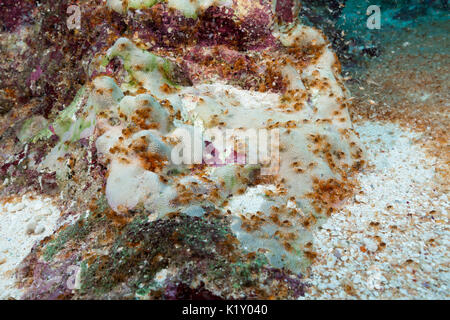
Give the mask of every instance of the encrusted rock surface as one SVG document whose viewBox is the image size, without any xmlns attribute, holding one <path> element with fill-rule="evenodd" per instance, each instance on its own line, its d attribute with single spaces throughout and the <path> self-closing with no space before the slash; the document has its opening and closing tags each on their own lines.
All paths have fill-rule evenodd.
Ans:
<svg viewBox="0 0 450 320">
<path fill-rule="evenodd" d="M 0 86 L 2 106 L 1 193 L 4 199 L 31 192 L 54 196 L 61 211 L 56 232 L 35 245 L 20 267 L 17 277 L 24 298 L 158 298 L 171 299 L 187 297 L 219 298 L 298 298 L 306 288 L 301 276 L 316 254 L 312 249 L 312 231 L 341 206 L 355 188 L 353 176 L 365 166 L 364 154 L 347 109 L 351 98 L 343 83 L 340 64 L 327 39 L 319 30 L 304 25 L 296 18 L 300 7 L 296 1 L 281 0 L 165 1 L 113 1 L 78 1 L 82 16 L 81 30 L 68 30 L 65 24 L 67 5 L 59 4 L 51 10 L 58 15 L 45 14 L 50 2 L 42 2 L 31 12 L 17 4 L 16 20 L 6 23 L 0 39 L 2 46 L 1 58 L 8 62 L 18 50 L 16 65 L 1 63 L 11 77 Z M 270 176 L 261 174 L 267 163 L 235 163 L 226 160 L 247 156 L 238 152 L 230 154 L 209 136 L 202 138 L 201 146 L 208 147 L 215 163 L 174 164 L 173 157 L 181 129 L 190 132 L 212 129 L 266 129 L 279 131 L 279 162 Z"/>
</svg>

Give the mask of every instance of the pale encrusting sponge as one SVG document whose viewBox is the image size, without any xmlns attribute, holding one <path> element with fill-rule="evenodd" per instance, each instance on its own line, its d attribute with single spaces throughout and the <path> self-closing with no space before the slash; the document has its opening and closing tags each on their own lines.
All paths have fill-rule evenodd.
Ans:
<svg viewBox="0 0 450 320">
<path fill-rule="evenodd" d="M 41 117 L 32 118 L 16 132 L 20 141 L 38 143 L 51 139 L 52 143 L 35 163 L 29 162 L 33 169 L 53 175 L 60 199 L 70 198 L 65 215 L 78 211 L 71 225 L 61 227 L 42 247 L 42 257 L 46 263 L 56 268 L 54 261 L 70 255 L 81 270 L 78 275 L 78 293 L 98 297 L 111 297 L 124 283 L 131 288 L 134 296 L 145 296 L 163 288 L 153 280 L 161 272 L 176 281 L 176 277 L 190 284 L 205 282 L 211 291 L 223 296 L 238 297 L 240 290 L 251 290 L 250 284 L 283 277 L 290 280 L 282 283 L 289 297 L 297 297 L 303 291 L 300 277 L 314 258 L 312 231 L 338 209 L 353 192 L 354 182 L 352 178 L 365 164 L 363 151 L 352 125 L 348 110 L 350 96 L 342 81 L 339 61 L 320 31 L 304 25 L 297 19 L 298 7 L 295 2 L 238 0 L 230 1 L 110 1 L 102 8 L 114 23 L 115 32 L 105 31 L 100 48 L 85 64 L 87 79 L 72 102 L 48 120 Z M 197 264 L 197 275 L 186 277 L 188 264 Z M 270 295 L 276 288 L 266 287 L 260 291 Z M 78 247 L 76 257 L 69 250 L 75 243 Z"/>
<path fill-rule="evenodd" d="M 183 212 L 193 216 L 203 216 L 202 206 L 214 207 L 223 212 L 230 210 L 233 217 L 232 230 L 247 250 L 264 250 L 274 266 L 300 272 L 307 264 L 311 238 L 309 229 L 334 212 L 351 193 L 353 186 L 351 178 L 364 164 L 363 152 L 353 129 L 347 109 L 349 94 L 342 82 L 339 62 L 322 34 L 313 28 L 304 26 L 294 19 L 290 24 L 272 24 L 272 39 L 279 42 L 277 50 L 271 49 L 251 51 L 252 58 L 259 66 L 260 72 L 270 74 L 272 83 L 265 82 L 252 89 L 225 76 L 219 64 L 215 74 L 207 67 L 189 60 L 179 65 L 180 58 L 172 53 L 167 58 L 147 51 L 141 43 L 127 38 L 119 38 L 103 57 L 94 62 L 96 73 L 89 88 L 89 97 L 78 113 L 69 131 L 80 123 L 89 123 L 82 127 L 90 132 L 101 161 L 108 168 L 105 192 L 108 203 L 116 213 L 123 214 L 142 207 L 161 219 L 174 212 Z M 206 134 L 211 130 L 278 130 L 279 144 L 275 154 L 268 154 L 269 163 L 245 163 L 249 158 L 243 155 L 244 163 L 236 164 L 226 162 L 232 154 Z M 194 133 L 194 129 L 204 133 L 200 141 L 201 149 L 208 145 L 221 164 L 205 162 L 175 164 L 172 160 L 173 148 L 181 141 L 177 134 L 182 128 Z M 197 78 L 192 85 L 180 80 L 180 73 L 204 68 L 203 80 Z M 209 5 L 199 4 L 193 12 L 182 3 L 169 1 L 169 5 L 191 15 L 206 9 Z M 124 70 L 119 80 L 114 75 L 106 76 L 109 64 L 118 59 Z M 242 210 L 234 204 L 254 198 L 261 202 L 260 206 Z M 190 173 L 194 184 L 203 191 L 197 194 L 191 186 L 187 194 L 185 176 L 197 165 L 197 170 Z M 128 1 L 128 8 L 145 8 L 155 4 L 145 2 L 133 3 Z M 125 9 L 124 4 L 112 1 L 108 4 L 120 13 Z M 275 171 L 269 176 L 261 175 L 262 170 L 270 164 L 274 165 Z M 246 11 L 227 3 L 230 10 L 236 9 L 239 18 L 245 17 Z M 217 45 L 211 44 L 202 49 L 213 53 Z M 196 47 L 186 46 L 181 49 L 188 52 Z M 258 183 L 264 189 L 254 189 Z M 237 1 L 238 6 L 248 2 Z"/>
</svg>

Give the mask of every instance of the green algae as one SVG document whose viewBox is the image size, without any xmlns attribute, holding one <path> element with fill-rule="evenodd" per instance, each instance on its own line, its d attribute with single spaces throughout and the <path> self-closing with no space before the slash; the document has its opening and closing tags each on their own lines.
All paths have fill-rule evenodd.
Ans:
<svg viewBox="0 0 450 320">
<path fill-rule="evenodd" d="M 161 1 L 155 0 L 129 0 L 128 3 L 128 8 L 139 9 L 149 8 Z"/>
<path fill-rule="evenodd" d="M 82 105 L 83 99 L 86 93 L 86 88 L 84 85 L 76 94 L 71 104 L 59 113 L 51 125 L 56 135 L 62 138 L 65 133 L 70 130 L 71 127 L 74 122 L 75 115 Z M 36 117 L 31 117 L 24 122 L 18 134 L 18 138 L 22 143 L 26 143 L 30 142 L 35 143 L 41 140 L 47 140 L 54 134 L 45 120 L 41 120 Z M 85 123 L 81 123 L 78 131 L 74 134 L 79 137 L 80 132 L 88 127 Z M 42 128 L 37 132 L 32 128 L 39 125 Z"/>
<path fill-rule="evenodd" d="M 126 284 L 136 294 L 141 296 L 158 289 L 159 285 L 155 282 L 154 277 L 160 270 L 170 267 L 181 268 L 189 261 L 203 262 L 204 267 L 198 267 L 197 273 L 214 282 L 219 281 L 230 281 L 240 287 L 251 286 L 254 282 L 254 277 L 267 263 L 267 259 L 262 255 L 257 254 L 254 258 L 249 259 L 237 252 L 233 245 L 228 245 L 231 235 L 228 225 L 224 221 L 217 219 L 211 219 L 193 218 L 182 215 L 174 218 L 149 222 L 148 215 L 143 214 L 137 217 L 122 230 L 121 234 L 112 246 L 108 255 L 96 257 L 81 273 L 82 293 L 97 296 L 102 296 L 121 284 Z"/>
<path fill-rule="evenodd" d="M 44 133 L 47 128 L 47 120 L 41 116 L 33 116 L 24 121 L 17 135 L 18 138 L 21 143 L 36 142 L 39 140 L 47 138 L 47 137 Z"/>
<path fill-rule="evenodd" d="M 102 200 L 98 200 L 98 207 L 94 212 L 90 212 L 87 217 L 81 217 L 78 221 L 59 232 L 56 238 L 48 243 L 44 249 L 43 256 L 46 261 L 52 260 L 56 254 L 66 247 L 70 241 L 75 241 L 80 242 L 85 240 L 87 236 L 91 234 L 98 226 L 107 222 L 107 217 L 102 214 L 108 207 L 103 204 Z"/>
<path fill-rule="evenodd" d="M 139 289 L 138 284 L 149 284 L 157 272 L 169 264 L 182 265 L 187 257 L 190 250 L 205 258 L 213 253 L 212 247 L 215 243 L 214 239 L 224 237 L 218 233 L 215 224 L 202 220 L 184 217 L 174 220 L 160 220 L 153 222 L 148 222 L 148 216 L 140 215 L 126 226 L 112 247 L 109 255 L 96 258 L 94 262 L 88 266 L 87 270 L 82 275 L 82 289 L 85 293 L 89 292 L 95 295 L 100 295 L 111 290 L 118 284 L 128 280 L 135 292 Z"/>
<path fill-rule="evenodd" d="M 56 239 L 52 241 L 45 247 L 43 256 L 46 261 L 52 260 L 55 255 L 65 247 L 69 240 L 81 241 L 84 240 L 91 230 L 91 224 L 82 220 L 80 220 L 73 225 L 68 227 L 59 233 Z"/>
<path fill-rule="evenodd" d="M 77 93 L 74 99 L 71 104 L 60 113 L 55 120 L 53 124 L 53 128 L 56 134 L 61 137 L 69 130 L 72 124 L 76 113 L 79 109 L 84 98 L 86 93 L 86 88 L 84 85 Z"/>
<path fill-rule="evenodd" d="M 167 84 L 175 87 L 179 87 L 174 75 L 177 68 L 176 64 L 169 60 L 145 50 L 137 47 L 133 42 L 126 38 L 120 38 L 108 52 L 106 56 L 102 60 L 101 65 L 105 66 L 113 59 L 117 57 L 121 58 L 124 64 L 124 69 L 129 73 L 129 81 L 128 83 L 131 87 L 136 86 L 136 79 L 141 79 L 143 74 L 144 77 L 157 79 L 158 77 Z"/>
</svg>

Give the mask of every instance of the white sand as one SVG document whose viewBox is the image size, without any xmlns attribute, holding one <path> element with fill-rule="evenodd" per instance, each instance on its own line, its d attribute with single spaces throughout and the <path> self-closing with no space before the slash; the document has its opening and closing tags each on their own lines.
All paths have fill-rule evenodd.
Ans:
<svg viewBox="0 0 450 320">
<path fill-rule="evenodd" d="M 450 297 L 449 287 L 450 275 L 448 210 L 449 206 L 447 195 L 434 191 L 435 160 L 427 156 L 419 146 L 413 144 L 413 140 L 418 134 L 406 131 L 393 124 L 384 124 L 373 122 L 366 122 L 356 127 L 363 142 L 367 146 L 369 161 L 375 166 L 359 176 L 362 190 L 342 211 L 332 216 L 321 229 L 314 233 L 315 250 L 319 255 L 312 267 L 310 280 L 313 285 L 304 299 L 446 299 Z"/>
<path fill-rule="evenodd" d="M 34 244 L 53 233 L 58 219 L 60 216 L 60 211 L 52 204 L 52 200 L 48 198 L 35 197 L 33 200 L 25 196 L 5 204 L 0 204 L 0 299 L 14 298 L 19 299 L 22 294 L 21 290 L 15 287 L 15 270 L 20 263 L 30 252 Z"/>
</svg>

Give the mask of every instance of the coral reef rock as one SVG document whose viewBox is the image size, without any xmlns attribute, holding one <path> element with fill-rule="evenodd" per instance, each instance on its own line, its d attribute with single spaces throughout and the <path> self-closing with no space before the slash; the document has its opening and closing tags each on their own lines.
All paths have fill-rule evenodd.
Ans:
<svg viewBox="0 0 450 320">
<path fill-rule="evenodd" d="M 1 174 L 3 180 L 2 193 L 5 197 L 30 191 L 57 195 L 62 214 L 57 232 L 36 245 L 22 264 L 17 275 L 27 298 L 178 298 L 200 296 L 204 298 L 239 298 L 298 297 L 303 291 L 302 273 L 316 254 L 311 251 L 311 231 L 343 204 L 355 187 L 352 177 L 365 166 L 364 154 L 348 113 L 351 97 L 342 80 L 340 64 L 327 39 L 319 30 L 303 25 L 298 16 L 300 5 L 297 1 L 280 0 L 136 1 L 107 0 L 106 5 L 99 1 L 79 1 L 83 13 L 81 29 L 68 31 L 61 21 L 59 34 L 51 39 L 60 39 L 60 43 L 48 42 L 29 76 L 37 90 L 50 90 L 51 103 L 37 93 L 31 98 L 23 99 L 29 106 L 12 105 L 11 95 L 2 92 L 11 104 L 1 108 L 4 119 L 18 119 L 12 129 L 2 125 L 5 138 Z M 253 163 L 249 161 L 252 145 L 231 149 L 221 141 L 219 132 L 244 132 L 249 142 L 254 132 L 269 132 L 271 153 Z M 23 25 L 6 24 L 2 39 L 45 33 L 45 15 L 39 7 L 33 17 L 21 18 Z M 176 161 L 180 144 L 189 147 L 189 141 L 194 143 L 193 161 Z M 81 42 L 84 49 L 74 51 L 72 65 L 46 65 L 45 61 L 63 61 Z M 53 20 L 66 20 L 63 5 Z M 66 284 L 75 278 L 73 287 Z"/>
</svg>

